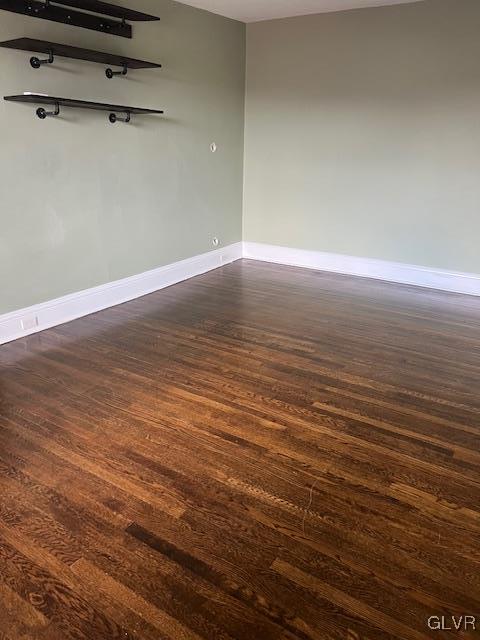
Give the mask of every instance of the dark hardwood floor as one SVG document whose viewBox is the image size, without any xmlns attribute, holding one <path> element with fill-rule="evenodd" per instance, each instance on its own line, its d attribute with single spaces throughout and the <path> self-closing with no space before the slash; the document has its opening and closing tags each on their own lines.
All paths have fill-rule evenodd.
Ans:
<svg viewBox="0 0 480 640">
<path fill-rule="evenodd" d="M 0 640 L 314 639 L 373 640 L 477 637 L 472 628 L 454 631 L 451 617 L 480 615 L 480 299 L 244 260 L 144 298 L 1 347 L 0 360 Z M 430 631 L 427 620 L 440 615 L 453 630 Z"/>
</svg>

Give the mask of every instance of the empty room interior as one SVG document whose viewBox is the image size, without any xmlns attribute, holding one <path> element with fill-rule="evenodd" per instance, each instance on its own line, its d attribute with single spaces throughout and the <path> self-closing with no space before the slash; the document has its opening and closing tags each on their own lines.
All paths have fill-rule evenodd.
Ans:
<svg viewBox="0 0 480 640">
<path fill-rule="evenodd" d="M 454 640 L 480 637 L 480 0 L 0 0 L 0 640 Z"/>
</svg>

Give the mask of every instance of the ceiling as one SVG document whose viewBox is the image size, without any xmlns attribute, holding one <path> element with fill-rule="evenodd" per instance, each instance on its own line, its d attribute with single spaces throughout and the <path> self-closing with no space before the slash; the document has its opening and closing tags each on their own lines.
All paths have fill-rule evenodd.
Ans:
<svg viewBox="0 0 480 640">
<path fill-rule="evenodd" d="M 270 19 L 287 17 L 360 8 L 416 2 L 421 0 L 179 0 L 180 2 L 244 22 L 253 22 Z"/>
</svg>

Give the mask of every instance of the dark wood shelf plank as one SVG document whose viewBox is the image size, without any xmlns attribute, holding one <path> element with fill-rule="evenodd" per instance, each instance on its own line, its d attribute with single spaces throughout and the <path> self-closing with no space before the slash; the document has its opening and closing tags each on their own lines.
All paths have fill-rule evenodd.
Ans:
<svg viewBox="0 0 480 640">
<path fill-rule="evenodd" d="M 99 64 L 119 66 L 121 67 L 125 66 L 130 69 L 161 68 L 161 64 L 138 60 L 124 56 L 75 47 L 68 45 L 46 41 L 26 38 L 20 38 L 0 43 L 0 47 L 31 52 L 37 52 L 47 55 L 51 52 L 56 56 L 94 62 Z"/>
<path fill-rule="evenodd" d="M 130 9 L 97 0 L 51 0 L 56 4 L 71 6 L 81 10 L 84 10 L 125 20 L 134 21 L 157 21 L 161 19 L 159 17 L 147 14 Z"/>
<path fill-rule="evenodd" d="M 3 100 L 14 102 L 44 105 L 57 105 L 67 107 L 103 111 L 107 111 L 113 113 L 146 114 L 163 114 L 164 110 L 156 110 L 115 104 L 101 103 L 60 97 L 46 96 L 39 94 L 20 94 L 22 95 L 5 96 Z"/>
<path fill-rule="evenodd" d="M 92 14 L 74 10 L 73 8 L 66 6 L 56 5 L 52 3 L 46 4 L 44 0 L 4 0 L 0 0 L 0 9 L 16 13 L 72 26 L 79 27 L 126 38 L 132 38 L 132 28 L 130 24 Z"/>
</svg>

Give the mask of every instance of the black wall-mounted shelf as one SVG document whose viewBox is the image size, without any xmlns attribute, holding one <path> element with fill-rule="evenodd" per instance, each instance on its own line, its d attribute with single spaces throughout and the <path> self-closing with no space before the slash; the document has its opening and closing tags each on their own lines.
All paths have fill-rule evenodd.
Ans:
<svg viewBox="0 0 480 640">
<path fill-rule="evenodd" d="M 24 51 L 35 52 L 44 54 L 53 57 L 57 56 L 74 59 L 88 61 L 104 65 L 120 66 L 124 69 L 135 69 L 162 68 L 160 64 L 144 61 L 122 56 L 86 49 L 75 47 L 68 45 L 46 41 L 26 38 L 20 38 L 13 40 L 0 42 L 0 47 Z M 32 58 L 31 63 L 34 68 L 39 68 L 40 65 L 38 59 Z M 111 77 L 108 73 L 106 77 Z M 37 63 L 33 62 L 37 59 Z"/>
<path fill-rule="evenodd" d="M 138 21 L 149 21 L 160 20 L 157 17 L 107 3 L 93 0 L 0 0 L 0 9 L 12 12 L 89 29 L 127 38 L 132 38 L 132 27 L 125 20 Z M 97 13 L 118 19 L 118 21 L 92 14 Z"/>
<path fill-rule="evenodd" d="M 113 104 L 93 102 L 67 98 L 49 96 L 45 96 L 40 94 L 20 94 L 22 95 L 5 96 L 3 100 L 14 102 L 55 106 L 56 112 L 46 112 L 44 108 L 37 109 L 37 114 L 39 118 L 44 119 L 48 116 L 55 116 L 59 114 L 60 107 L 66 107 L 110 112 L 110 122 L 123 121 L 129 122 L 131 115 L 136 114 L 163 114 L 164 110 L 155 110 L 129 106 Z M 126 114 L 127 117 L 124 121 L 115 114 L 122 113 Z"/>
<path fill-rule="evenodd" d="M 120 6 L 114 5 L 96 0 L 51 0 L 57 4 L 65 5 L 77 8 L 83 10 L 108 16 L 130 21 L 157 21 L 161 19 L 159 17 L 143 13 Z"/>
</svg>

